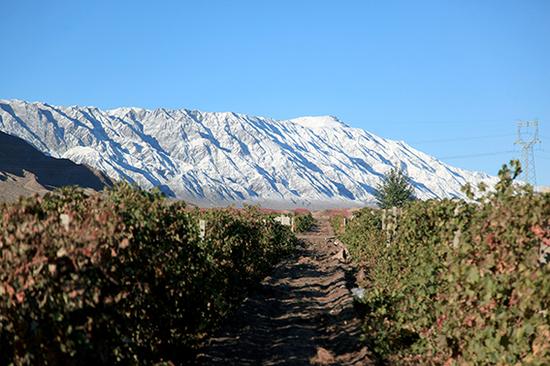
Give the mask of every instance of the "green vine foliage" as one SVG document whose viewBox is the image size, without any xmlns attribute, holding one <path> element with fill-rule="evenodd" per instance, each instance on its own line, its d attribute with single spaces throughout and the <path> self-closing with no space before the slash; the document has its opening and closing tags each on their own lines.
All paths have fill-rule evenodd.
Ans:
<svg viewBox="0 0 550 366">
<path fill-rule="evenodd" d="M 315 219 L 314 218 L 310 212 L 306 212 L 308 213 L 301 214 L 297 214 L 294 216 L 295 224 L 295 228 L 296 232 L 300 233 L 305 232 L 312 230 L 316 223 Z"/>
<path fill-rule="evenodd" d="M 183 203 L 170 203 L 157 192 L 147 192 L 122 184 L 106 192 L 89 195 L 73 187 L 40 197 L 21 199 L 18 203 L 0 206 L 0 364 L 28 365 L 151 364 L 159 362 L 183 363 L 191 357 L 194 348 L 243 297 L 250 286 L 264 275 L 270 266 L 293 248 L 296 240 L 290 231 L 268 218 L 251 211 L 217 211 L 201 213 L 187 209 Z M 201 240 L 199 233 L 199 220 L 205 217 L 208 223 L 206 236 Z"/>
<path fill-rule="evenodd" d="M 334 234 L 339 235 L 343 233 L 344 225 L 344 217 L 340 215 L 334 215 L 330 217 L 329 221 Z"/>
<path fill-rule="evenodd" d="M 500 180 L 495 190 L 472 202 L 456 200 L 438 200 L 409 202 L 402 210 L 382 210 L 364 209 L 348 226 L 341 238 L 348 246 L 352 254 L 367 270 L 365 307 L 367 311 L 365 322 L 365 340 L 380 358 L 396 364 L 497 365 L 550 365 L 550 266 L 539 254 L 550 246 L 550 195 L 533 192 L 531 187 L 514 184 L 513 180 L 519 172 L 519 164 L 512 162 L 513 171 L 505 165 L 500 172 Z"/>
</svg>

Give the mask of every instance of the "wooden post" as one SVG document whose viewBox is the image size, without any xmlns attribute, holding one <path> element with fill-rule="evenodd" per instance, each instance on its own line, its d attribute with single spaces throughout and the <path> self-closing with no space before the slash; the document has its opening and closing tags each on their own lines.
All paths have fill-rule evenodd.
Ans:
<svg viewBox="0 0 550 366">
<path fill-rule="evenodd" d="M 206 221 L 202 219 L 200 219 L 199 222 L 199 235 L 200 239 L 204 239 L 206 231 Z"/>
</svg>

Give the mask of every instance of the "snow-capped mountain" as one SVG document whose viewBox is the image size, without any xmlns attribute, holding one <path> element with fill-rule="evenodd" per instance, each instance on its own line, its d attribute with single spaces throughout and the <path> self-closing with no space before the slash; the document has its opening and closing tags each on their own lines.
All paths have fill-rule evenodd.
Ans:
<svg viewBox="0 0 550 366">
<path fill-rule="evenodd" d="M 114 179 L 134 182 L 145 188 L 158 187 L 168 195 L 202 205 L 219 205 L 249 203 L 272 207 L 329 207 L 362 205 L 373 201 L 373 192 L 384 173 L 393 167 L 400 167 L 410 176 L 418 198 L 461 197 L 460 187 L 467 182 L 495 181 L 485 173 L 471 172 L 449 166 L 413 148 L 401 141 L 387 140 L 360 129 L 350 127 L 331 116 L 305 117 L 288 120 L 278 120 L 232 113 L 214 113 L 183 109 L 173 110 L 161 109 L 123 108 L 104 110 L 93 107 L 59 107 L 41 103 L 32 103 L 16 100 L 0 100 L 0 130 L 24 139 L 51 157 L 65 158 L 99 169 Z"/>
</svg>

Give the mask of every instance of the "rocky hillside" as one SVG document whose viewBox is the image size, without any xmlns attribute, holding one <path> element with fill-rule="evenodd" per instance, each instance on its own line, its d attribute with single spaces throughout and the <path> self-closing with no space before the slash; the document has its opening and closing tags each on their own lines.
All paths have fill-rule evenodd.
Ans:
<svg viewBox="0 0 550 366">
<path fill-rule="evenodd" d="M 100 190 L 107 185 L 112 185 L 111 180 L 104 174 L 84 165 L 77 164 L 67 159 L 58 159 L 47 156 L 20 138 L 0 132 L 0 201 L 14 201 L 21 195 L 26 196 L 36 193 L 44 193 L 55 188 L 70 185 L 75 185 L 96 190 Z"/>
</svg>

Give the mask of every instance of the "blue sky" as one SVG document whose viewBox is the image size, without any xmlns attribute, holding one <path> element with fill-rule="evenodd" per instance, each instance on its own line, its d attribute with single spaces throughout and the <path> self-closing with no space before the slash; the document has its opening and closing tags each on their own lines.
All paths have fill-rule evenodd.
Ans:
<svg viewBox="0 0 550 366">
<path fill-rule="evenodd" d="M 305 115 L 333 114 L 354 127 L 359 127 L 388 138 L 405 140 L 417 148 L 459 167 L 496 173 L 501 164 L 518 155 L 514 145 L 515 121 L 539 118 L 542 143 L 536 153 L 538 184 L 550 185 L 550 18 L 550 0 L 350 1 L 238 1 L 42 1 L 18 0 L 1 3 L 0 98 L 13 98 L 64 105 L 93 105 L 104 108 L 127 106 L 186 108 L 214 111 L 232 111 L 281 119 Z"/>
</svg>

